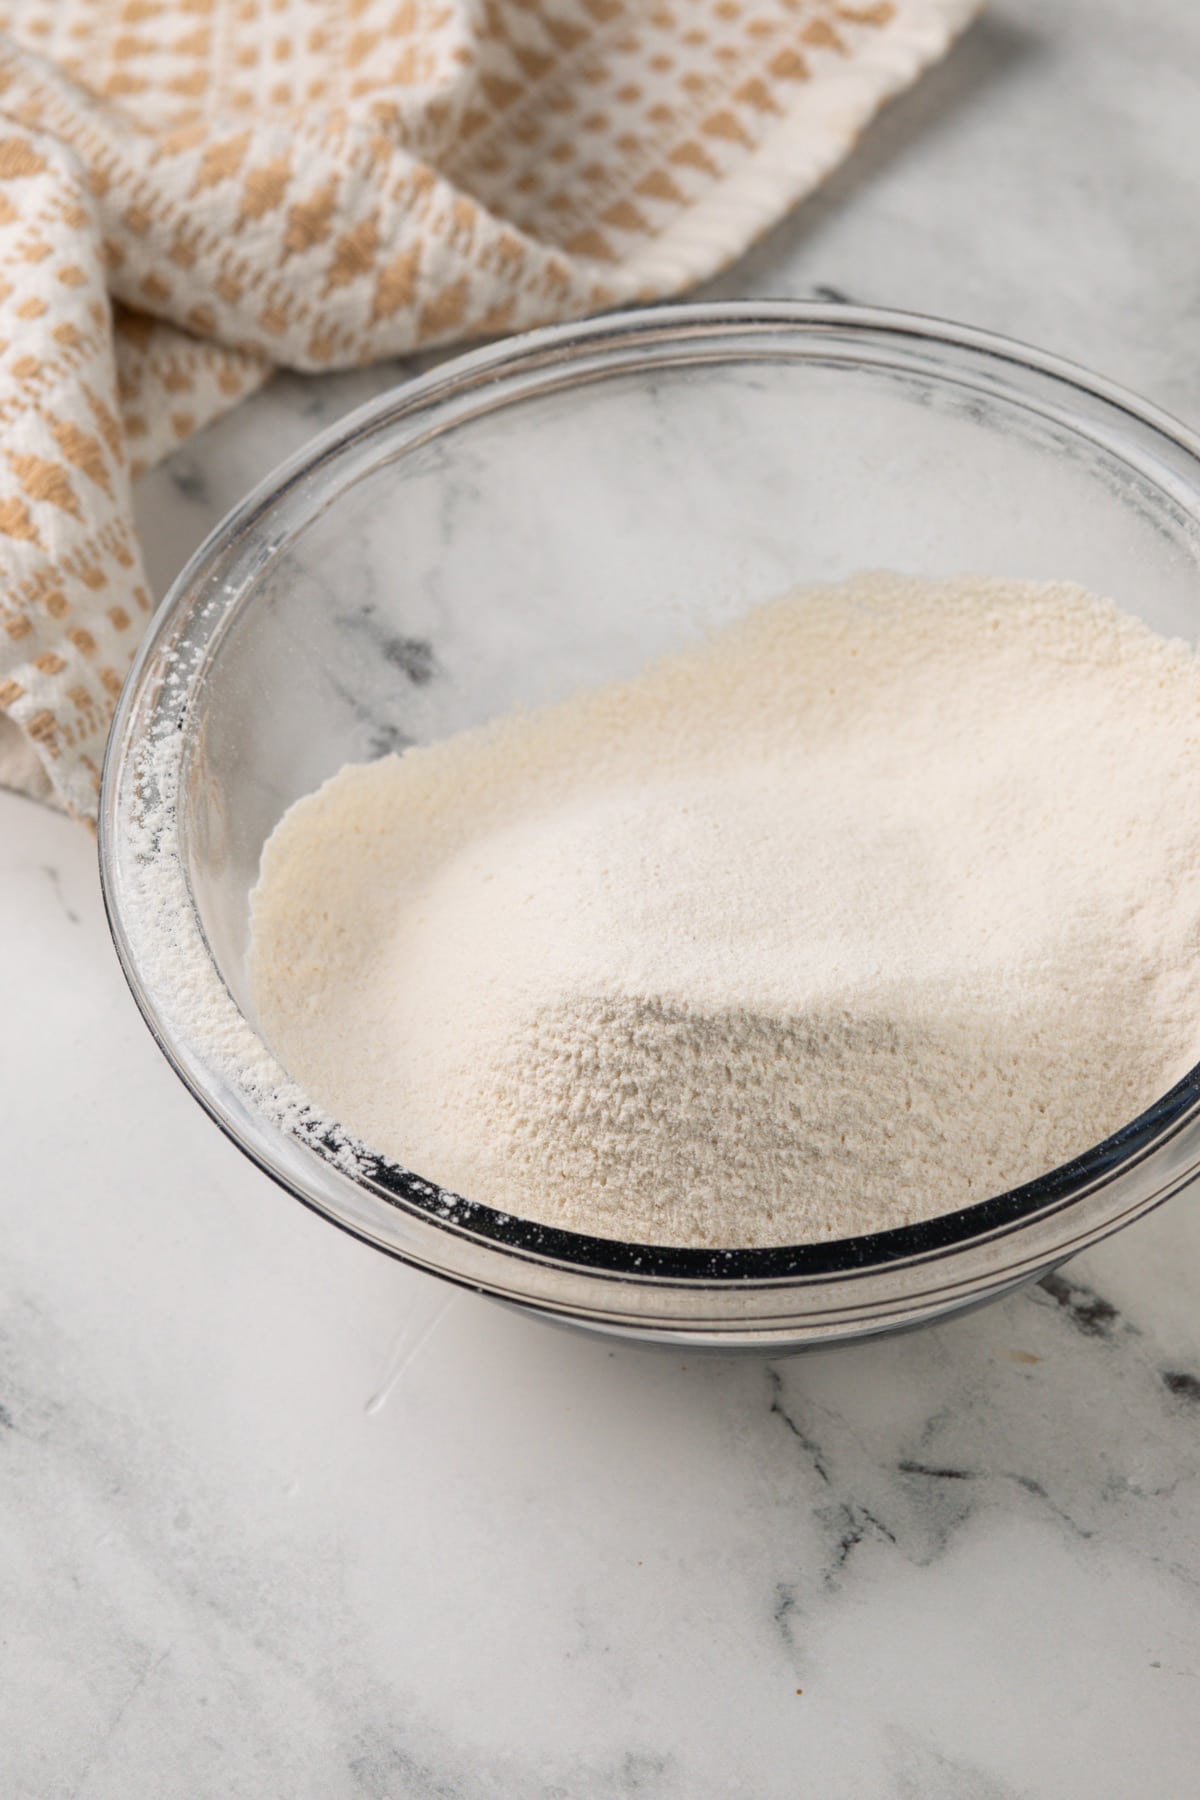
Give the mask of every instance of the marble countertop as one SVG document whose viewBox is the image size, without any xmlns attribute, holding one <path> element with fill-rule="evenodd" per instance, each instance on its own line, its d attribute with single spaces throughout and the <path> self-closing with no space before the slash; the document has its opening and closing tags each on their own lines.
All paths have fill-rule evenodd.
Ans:
<svg viewBox="0 0 1200 1800">
<path fill-rule="evenodd" d="M 874 1346 L 773 1364 L 640 1352 L 553 1331 L 392 1264 L 309 1214 L 246 1164 L 178 1086 L 134 1011 L 106 936 L 90 838 L 59 816 L 0 795 L 0 1077 L 5 1123 L 0 1189 L 0 1788 L 5 1800 L 276 1796 L 294 1800 L 591 1800 L 609 1796 L 975 1800 L 1136 1796 L 1178 1800 L 1200 1793 L 1200 1204 L 1186 1195 L 1045 1283 L 950 1325 Z M 1075 355 L 1200 425 L 1200 12 L 1190 0 L 997 0 L 950 59 L 881 121 L 826 189 L 715 287 L 722 295 L 841 295 L 965 318 Z M 404 372 L 394 366 L 320 382 L 283 378 L 143 483 L 142 521 L 158 587 L 245 487 L 324 422 Z"/>
</svg>

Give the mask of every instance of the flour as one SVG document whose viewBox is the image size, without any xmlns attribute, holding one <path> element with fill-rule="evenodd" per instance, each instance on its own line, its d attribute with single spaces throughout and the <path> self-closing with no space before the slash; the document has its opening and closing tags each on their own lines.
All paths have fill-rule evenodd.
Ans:
<svg viewBox="0 0 1200 1800">
<path fill-rule="evenodd" d="M 253 906 L 252 980 L 262 1025 L 289 1074 L 352 1133 L 449 1189 L 544 1223 L 644 1242 L 729 1247 L 818 1240 L 898 1226 L 982 1199 L 1058 1166 L 1128 1121 L 1169 1087 L 1200 1055 L 1200 659 L 1074 586 L 868 577 L 767 605 L 697 650 L 563 705 L 341 773 L 286 814 L 265 849 Z"/>
</svg>

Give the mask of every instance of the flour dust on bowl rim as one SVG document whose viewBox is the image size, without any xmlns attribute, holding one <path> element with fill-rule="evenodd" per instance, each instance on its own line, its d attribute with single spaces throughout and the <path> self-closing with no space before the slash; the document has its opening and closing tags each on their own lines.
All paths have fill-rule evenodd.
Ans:
<svg viewBox="0 0 1200 1800">
<path fill-rule="evenodd" d="M 638 1245 L 554 1230 L 450 1194 L 356 1142 L 291 1083 L 255 1027 L 247 977 L 248 899 L 264 842 L 287 807 L 339 769 L 628 675 L 785 590 L 871 567 L 1073 581 L 1107 595 L 1167 637 L 1200 637 L 1200 443 L 1172 419 L 1074 366 L 986 333 L 900 313 L 784 302 L 677 306 L 542 331 L 461 358 L 364 406 L 280 468 L 211 534 L 160 607 L 119 702 L 102 782 L 99 863 L 113 937 L 133 993 L 164 1054 L 212 1118 L 267 1174 L 334 1223 L 409 1263 L 559 1322 L 646 1341 L 776 1351 L 850 1340 L 933 1321 L 1008 1291 L 1130 1222 L 1187 1184 L 1200 1168 L 1200 1068 L 1104 1143 L 1015 1191 L 892 1232 L 791 1247 L 719 1251 Z"/>
</svg>

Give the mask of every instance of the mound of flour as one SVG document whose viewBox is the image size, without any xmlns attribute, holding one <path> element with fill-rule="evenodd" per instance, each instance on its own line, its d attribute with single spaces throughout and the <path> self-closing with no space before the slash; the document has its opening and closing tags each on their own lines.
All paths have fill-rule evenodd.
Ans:
<svg viewBox="0 0 1200 1800">
<path fill-rule="evenodd" d="M 262 1026 L 290 1074 L 355 1134 L 422 1174 L 469 1197 L 548 1224 L 653 1243 L 740 1247 L 825 1239 L 913 1222 L 1010 1188 L 1069 1159 L 1135 1116 L 1200 1057 L 1200 659 L 1074 586 L 874 576 L 769 604 L 693 652 L 562 705 L 340 773 L 289 811 L 266 846 L 252 905 L 252 978 Z"/>
</svg>

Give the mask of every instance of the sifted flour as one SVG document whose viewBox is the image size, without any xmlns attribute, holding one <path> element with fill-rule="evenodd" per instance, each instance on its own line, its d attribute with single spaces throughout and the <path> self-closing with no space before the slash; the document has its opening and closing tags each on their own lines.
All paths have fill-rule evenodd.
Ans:
<svg viewBox="0 0 1200 1800">
<path fill-rule="evenodd" d="M 1063 1163 L 1138 1114 L 1200 1056 L 1200 658 L 1075 587 L 982 580 L 936 582 L 877 575 L 766 605 L 707 644 L 625 683 L 367 766 L 350 766 L 288 812 L 266 846 L 253 903 L 252 979 L 263 1028 L 291 1076 L 362 1139 L 450 1189 L 544 1223 L 645 1242 L 723 1246 L 802 1242 L 897 1226 L 985 1198 Z"/>
</svg>

